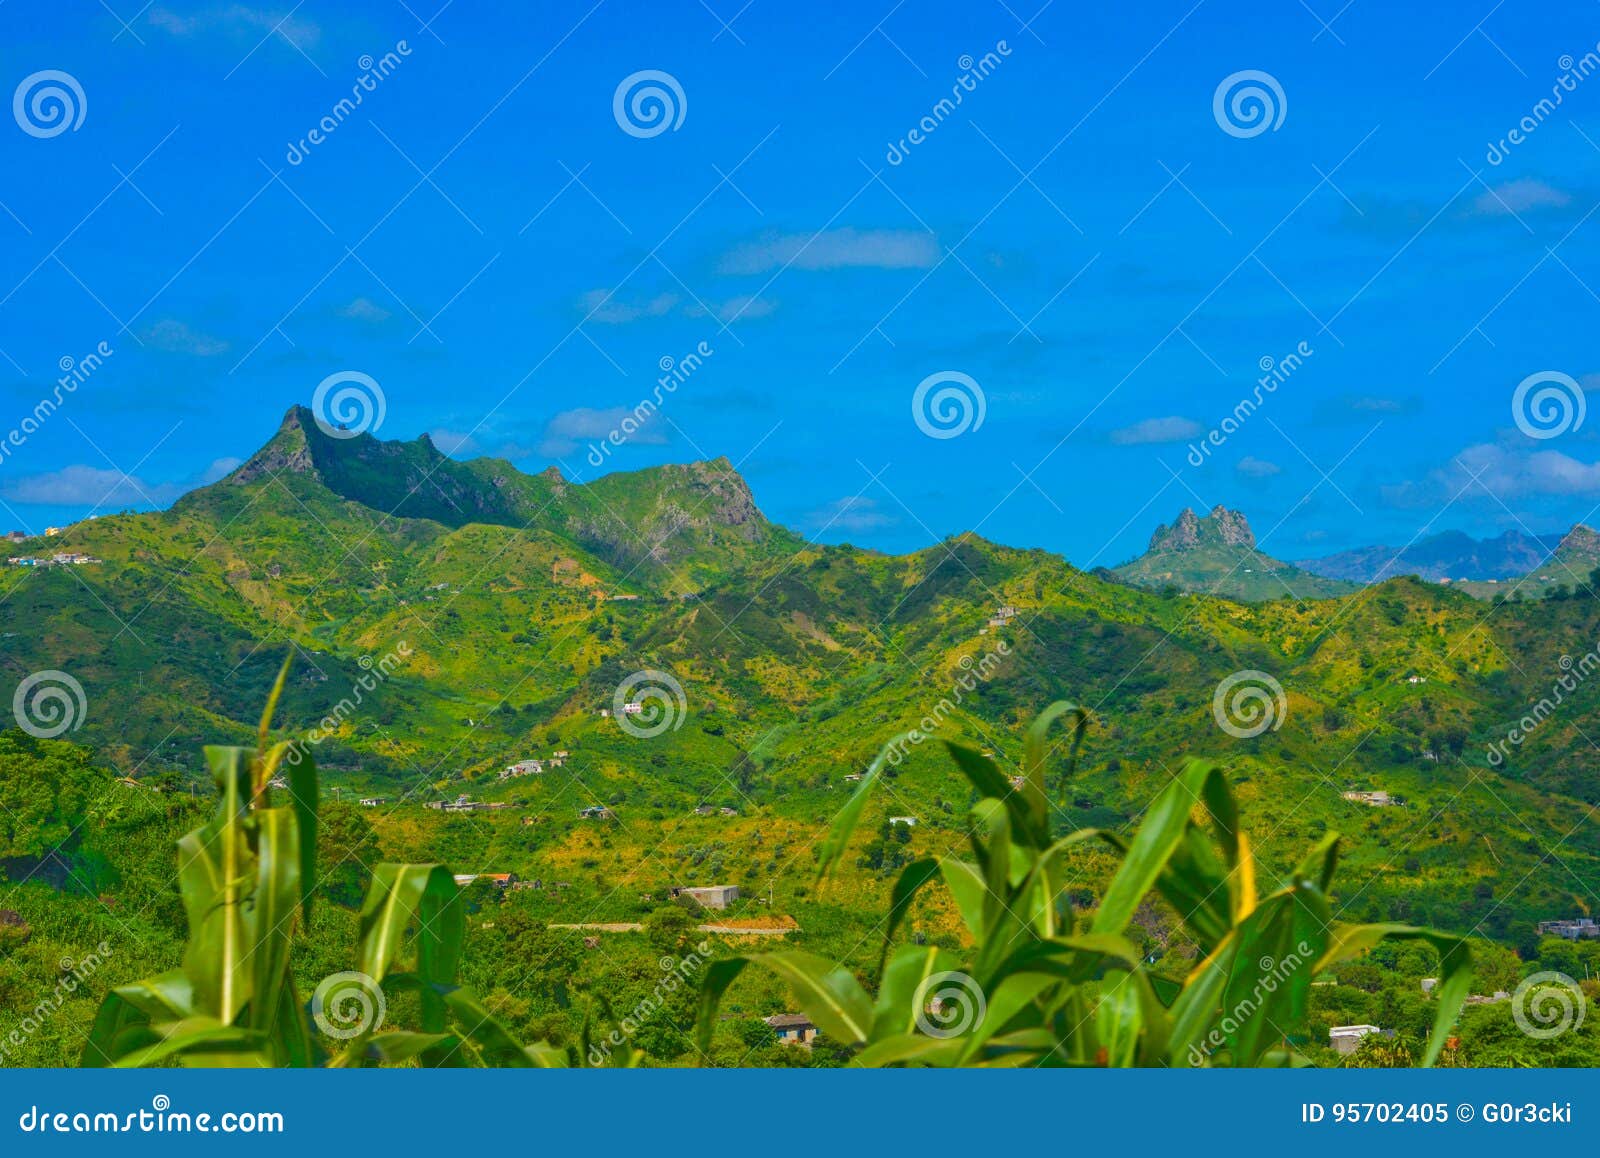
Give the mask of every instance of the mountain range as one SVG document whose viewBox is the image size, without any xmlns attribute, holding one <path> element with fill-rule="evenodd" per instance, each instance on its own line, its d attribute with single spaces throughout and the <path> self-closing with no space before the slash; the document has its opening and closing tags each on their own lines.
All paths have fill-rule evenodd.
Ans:
<svg viewBox="0 0 1600 1158">
<path fill-rule="evenodd" d="M 800 903 L 816 836 L 885 741 L 916 726 L 983 747 L 1014 766 L 1027 720 L 1056 698 L 1083 703 L 1095 717 L 1078 776 L 1061 790 L 1066 823 L 1123 828 L 1187 754 L 1227 759 L 1269 867 L 1331 828 L 1353 834 L 1347 852 L 1363 912 L 1455 925 L 1465 912 L 1495 931 L 1526 914 L 1562 915 L 1582 881 L 1600 882 L 1600 837 L 1576 822 L 1600 795 L 1600 750 L 1583 740 L 1598 700 L 1586 685 L 1494 759 L 1489 755 L 1571 664 L 1577 641 L 1600 638 L 1600 600 L 1586 597 L 1493 609 L 1450 586 L 1397 577 L 1363 588 L 1267 558 L 1237 512 L 1186 513 L 1154 535 L 1148 555 L 1113 573 L 1084 573 L 1057 556 L 961 534 L 905 556 L 812 543 L 764 518 L 749 488 L 725 459 L 617 473 L 583 484 L 491 459 L 451 460 L 425 438 L 399 443 L 324 429 L 296 407 L 264 447 L 231 474 L 162 511 L 105 516 L 11 548 L 12 556 L 89 558 L 93 563 L 0 567 L 0 667 L 14 686 L 39 673 L 70 676 L 85 707 L 60 738 L 88 746 L 97 762 L 140 783 L 201 784 L 200 746 L 247 740 L 285 650 L 297 655 L 280 714 L 285 727 L 310 739 L 331 787 L 390 802 L 370 813 L 386 847 L 415 860 L 448 858 L 467 870 L 582 875 L 602 896 L 641 873 L 664 884 L 734 882 Z M 966 788 L 934 744 L 919 744 L 893 770 L 884 807 L 919 820 L 917 841 L 960 840 Z M 1218 688 L 1244 677 L 1264 688 L 1270 721 L 1258 731 L 1225 728 Z M 459 819 L 418 806 L 463 794 L 516 808 Z M 620 707 L 654 688 L 648 737 L 621 726 Z M 718 835 L 682 825 L 703 804 L 737 810 Z M 535 776 L 501 779 L 510 764 L 560 751 L 571 757 Z M 1341 795 L 1371 788 L 1411 801 L 1406 808 L 1373 808 Z M 610 808 L 618 824 L 599 834 L 578 810 Z M 1518 890 L 1512 905 L 1478 888 L 1486 880 Z M 854 888 L 883 887 L 869 865 Z M 1557 846 L 1564 872 L 1541 868 Z"/>
</svg>

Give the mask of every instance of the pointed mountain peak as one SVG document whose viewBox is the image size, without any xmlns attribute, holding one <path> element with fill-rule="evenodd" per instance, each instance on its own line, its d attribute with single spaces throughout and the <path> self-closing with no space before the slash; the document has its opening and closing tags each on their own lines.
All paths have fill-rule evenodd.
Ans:
<svg viewBox="0 0 1600 1158">
<path fill-rule="evenodd" d="M 1579 551 L 1591 554 L 1600 554 L 1600 534 L 1585 524 L 1575 524 L 1561 541 L 1557 550 L 1570 552 Z"/>
<path fill-rule="evenodd" d="M 1219 504 L 1205 517 L 1197 516 L 1193 509 L 1186 507 L 1171 525 L 1159 527 L 1151 537 L 1149 551 L 1187 551 L 1217 544 L 1250 548 L 1255 547 L 1255 537 L 1243 513 L 1230 510 Z"/>
</svg>

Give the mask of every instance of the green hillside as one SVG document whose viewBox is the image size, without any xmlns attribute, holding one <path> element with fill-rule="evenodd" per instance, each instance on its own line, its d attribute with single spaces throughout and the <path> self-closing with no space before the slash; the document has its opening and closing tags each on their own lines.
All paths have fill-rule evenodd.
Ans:
<svg viewBox="0 0 1600 1158">
<path fill-rule="evenodd" d="M 907 742 L 838 882 L 814 885 L 818 841 L 860 773 L 889 738 L 913 728 L 991 751 L 1004 768 L 1020 767 L 1022 727 L 1053 699 L 1082 703 L 1094 716 L 1078 776 L 1060 787 L 1060 824 L 1128 830 L 1187 753 L 1226 760 L 1269 876 L 1330 830 L 1347 834 L 1338 901 L 1353 918 L 1415 921 L 1520 945 L 1540 919 L 1574 915 L 1600 894 L 1600 845 L 1587 806 L 1600 798 L 1600 749 L 1590 742 L 1600 690 L 1583 684 L 1497 760 L 1490 753 L 1600 634 L 1600 599 L 1489 607 L 1452 588 L 1399 579 L 1364 589 L 1320 578 L 1292 599 L 1163 592 L 1152 559 L 1180 558 L 1191 575 L 1257 559 L 1256 585 L 1313 579 L 1259 555 L 1243 519 L 1223 510 L 1158 531 L 1146 577 L 1099 578 L 1052 555 L 962 535 L 902 557 L 812 544 L 768 522 L 726 460 L 618 474 L 582 486 L 491 460 L 453 462 L 428 443 L 330 437 L 296 409 L 269 443 L 232 475 L 161 512 L 104 517 L 10 549 L 18 557 L 82 551 L 98 563 L 0 569 L 0 660 L 14 686 L 35 671 L 65 671 L 83 687 L 87 711 L 49 750 L 70 751 L 74 789 L 37 798 L 38 820 L 11 837 L 0 905 L 72 936 L 128 915 L 129 900 L 99 915 L 95 898 L 141 895 L 139 927 L 169 904 L 119 833 L 139 831 L 138 858 L 194 820 L 187 790 L 206 791 L 199 746 L 246 740 L 286 648 L 298 654 L 279 719 L 314 742 L 327 787 L 342 805 L 345 875 L 375 857 L 448 863 L 461 872 L 511 872 L 549 887 L 517 896 L 530 921 L 564 924 L 638 921 L 679 885 L 736 884 L 744 894 L 727 919 L 798 924 L 792 941 L 863 959 L 899 866 L 963 842 L 970 789 L 935 743 Z M 1271 719 L 1252 735 L 1217 704 L 1218 688 L 1239 672 L 1270 690 Z M 1112 860 L 1087 848 L 1073 858 L 1080 903 L 1091 906 Z M 921 901 L 909 928 L 931 937 L 960 934 L 953 911 Z M 618 717 L 619 689 L 662 692 L 636 721 Z M 423 806 L 461 795 L 507 808 L 455 814 Z M 509 764 L 568 753 L 538 774 L 501 779 Z M 1178 950 L 1169 924 L 1150 914 L 1151 951 Z M 147 930 L 150 961 L 176 947 L 157 924 Z M 1381 789 L 1399 803 L 1375 808 L 1343 793 Z"/>
</svg>

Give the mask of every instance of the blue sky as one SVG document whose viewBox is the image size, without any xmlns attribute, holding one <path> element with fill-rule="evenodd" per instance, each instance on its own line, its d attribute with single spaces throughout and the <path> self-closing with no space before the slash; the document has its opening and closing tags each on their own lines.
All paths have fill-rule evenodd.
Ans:
<svg viewBox="0 0 1600 1158">
<path fill-rule="evenodd" d="M 1519 382 L 1550 372 L 1599 388 L 1600 96 L 1600 7 L 1572 1 L 1516 10 L 1485 3 L 1148 3 L 1101 12 L 1036 1 L 798 5 L 756 1 L 506 4 L 423 0 L 289 4 L 12 0 L 0 6 L 0 76 L 8 93 L 46 69 L 70 75 L 82 122 L 64 130 L 25 100 L 0 126 L 0 518 L 33 531 L 92 512 L 165 503 L 247 455 L 330 374 L 367 374 L 384 396 L 383 438 L 431 433 L 442 447 L 593 477 L 588 450 L 655 389 L 662 359 L 713 351 L 605 461 L 606 470 L 725 455 L 739 464 L 768 516 L 821 538 L 905 551 L 961 530 L 1061 552 L 1082 566 L 1124 561 L 1184 505 L 1243 508 L 1273 554 L 1293 558 L 1447 529 L 1549 532 L 1600 515 L 1600 413 L 1548 439 L 1524 434 L 1511 409 Z M 983 422 L 954 437 L 929 437 L 911 412 L 919 382 L 960 373 L 983 395 Z M 613 108 L 619 83 L 646 69 L 672 77 L 675 128 L 625 130 Z M 1276 128 L 1219 122 L 1213 100 L 1226 77 L 1251 70 L 1271 76 Z M 1188 450 L 1256 393 L 1262 361 L 1311 351 L 1207 457 Z M 104 343 L 112 351 L 44 421 L 21 428 L 62 372 Z M 1492 163 L 1487 152 L 1527 117 L 1534 126 Z M 360 106 L 336 111 L 366 75 Z"/>
</svg>

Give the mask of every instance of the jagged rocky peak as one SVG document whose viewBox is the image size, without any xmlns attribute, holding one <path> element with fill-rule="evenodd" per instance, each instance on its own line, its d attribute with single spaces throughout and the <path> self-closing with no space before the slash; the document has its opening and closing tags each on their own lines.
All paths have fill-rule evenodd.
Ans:
<svg viewBox="0 0 1600 1158">
<path fill-rule="evenodd" d="M 265 476 L 288 472 L 315 473 L 316 465 L 310 448 L 308 436 L 310 431 L 315 429 L 315 423 L 310 411 L 296 404 L 288 409 L 276 433 L 268 442 L 230 475 L 226 481 L 236 484 L 247 484 Z"/>
<path fill-rule="evenodd" d="M 1600 554 L 1600 533 L 1582 523 L 1575 525 L 1560 542 L 1558 549 L 1565 551 L 1581 551 L 1592 554 Z"/>
<path fill-rule="evenodd" d="M 1254 548 L 1255 538 L 1247 520 L 1241 512 L 1230 510 L 1219 504 L 1206 517 L 1197 516 L 1193 509 L 1185 507 L 1172 525 L 1159 527 L 1151 537 L 1149 551 L 1187 551 L 1213 544 Z"/>
</svg>

